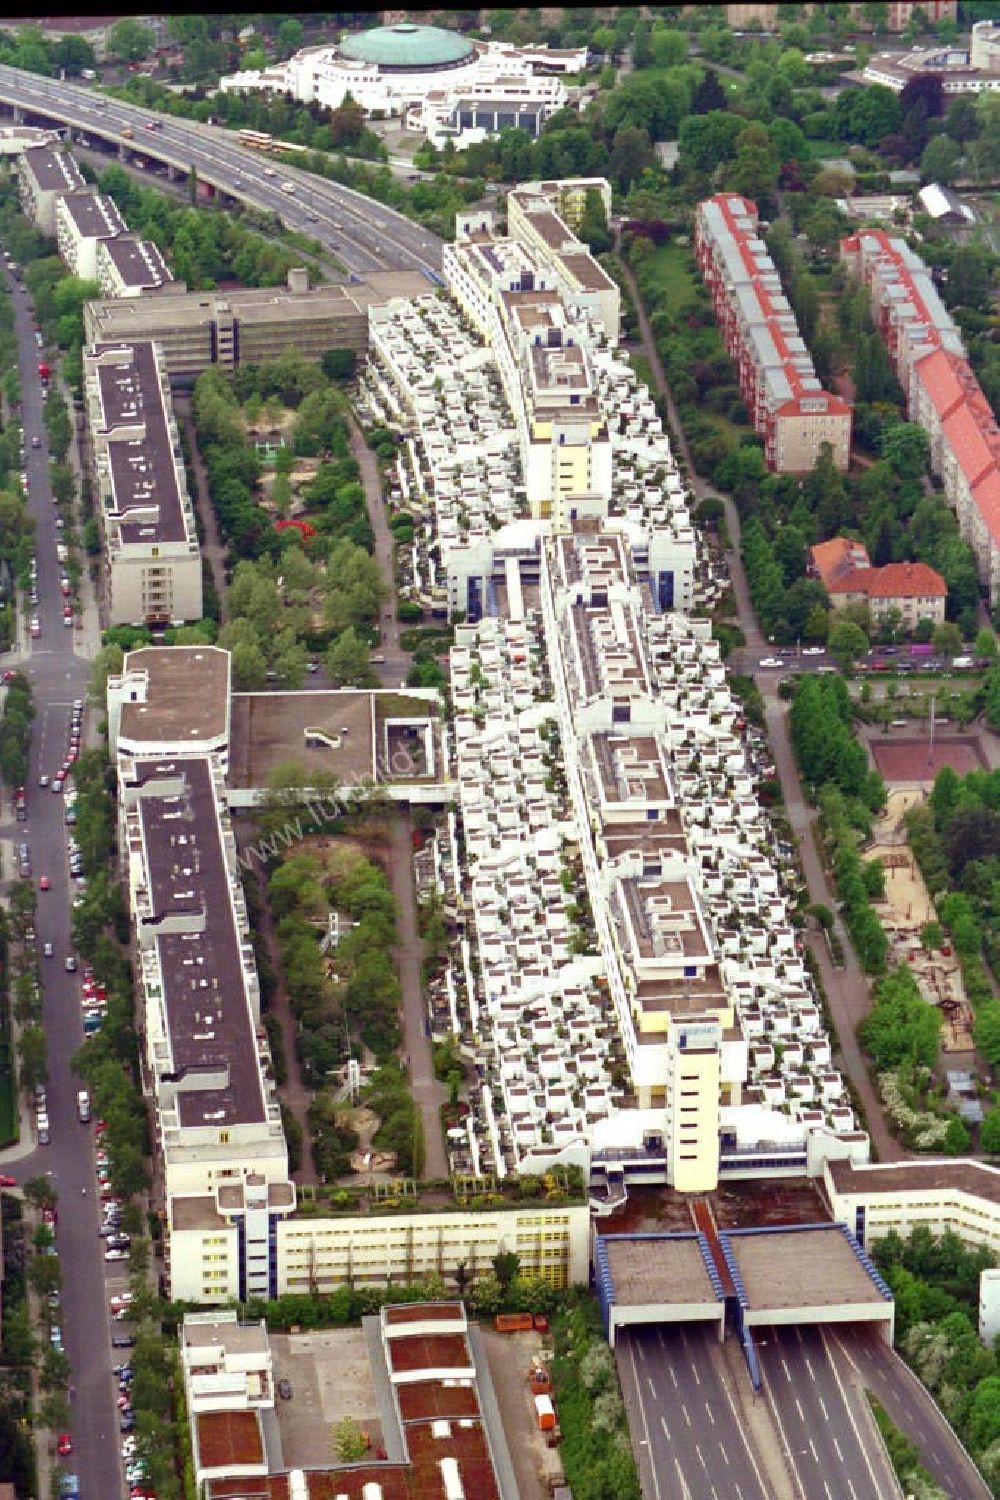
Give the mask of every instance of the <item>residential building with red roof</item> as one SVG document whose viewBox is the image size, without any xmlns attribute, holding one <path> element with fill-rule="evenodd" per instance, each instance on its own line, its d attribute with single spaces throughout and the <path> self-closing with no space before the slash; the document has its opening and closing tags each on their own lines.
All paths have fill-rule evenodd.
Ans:
<svg viewBox="0 0 1000 1500">
<path fill-rule="evenodd" d="M 873 620 L 878 621 L 897 611 L 902 628 L 910 630 L 923 618 L 939 624 L 944 618 L 947 589 L 943 579 L 933 568 L 921 562 L 901 562 L 873 568 L 866 548 L 855 540 L 839 537 L 811 548 L 809 573 L 822 581 L 834 609 L 841 609 L 852 602 L 867 605 Z"/>
<path fill-rule="evenodd" d="M 696 214 L 695 251 L 727 349 L 736 366 L 741 390 L 756 430 L 764 439 L 765 461 L 774 472 L 805 473 L 813 468 L 825 444 L 830 446 L 836 467 L 846 469 L 850 463 L 851 407 L 838 396 L 823 389 L 776 270 L 759 233 L 756 206 L 737 194 L 720 194 L 701 203 Z"/>
<path fill-rule="evenodd" d="M 873 318 L 890 354 L 907 399 L 909 417 L 928 432 L 932 470 L 940 476 L 947 501 L 955 511 L 961 534 L 974 552 L 980 583 L 989 590 L 991 606 L 1000 602 L 1000 430 L 991 407 L 967 359 L 958 330 L 942 304 L 925 265 L 904 241 L 883 231 L 863 231 L 842 241 L 841 258 L 871 289 Z"/>
</svg>

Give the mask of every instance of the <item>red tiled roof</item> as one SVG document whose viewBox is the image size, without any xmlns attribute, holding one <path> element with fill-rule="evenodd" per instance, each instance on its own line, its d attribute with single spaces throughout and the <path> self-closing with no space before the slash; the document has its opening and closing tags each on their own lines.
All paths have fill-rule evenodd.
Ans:
<svg viewBox="0 0 1000 1500">
<path fill-rule="evenodd" d="M 891 563 L 882 567 L 859 568 L 842 576 L 827 587 L 829 593 L 861 593 L 870 598 L 905 598 L 946 597 L 947 589 L 941 575 L 928 565 L 918 562 Z"/>
<path fill-rule="evenodd" d="M 915 368 L 918 377 L 927 391 L 939 417 L 943 420 L 960 404 L 967 399 L 967 387 L 961 376 L 967 371 L 972 374 L 966 361 L 943 349 L 936 349 L 918 362 Z"/>
<path fill-rule="evenodd" d="M 811 547 L 810 554 L 812 563 L 828 591 L 841 578 L 847 574 L 870 566 L 870 557 L 862 543 L 843 537 L 838 537 Z"/>
<path fill-rule="evenodd" d="M 974 500 L 995 545 L 1000 548 L 1000 468 L 995 466 L 977 482 L 974 491 Z"/>
<path fill-rule="evenodd" d="M 989 439 L 989 435 L 975 409 L 967 402 L 957 408 L 944 422 L 944 433 L 969 485 L 972 490 L 997 462 L 996 455 Z"/>
</svg>

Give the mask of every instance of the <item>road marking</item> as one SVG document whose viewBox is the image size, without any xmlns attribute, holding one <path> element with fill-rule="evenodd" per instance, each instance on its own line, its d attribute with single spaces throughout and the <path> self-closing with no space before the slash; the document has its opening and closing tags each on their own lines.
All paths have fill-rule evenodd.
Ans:
<svg viewBox="0 0 1000 1500">
<path fill-rule="evenodd" d="M 808 1354 L 805 1358 L 805 1363 L 811 1380 L 815 1382 L 815 1375 Z"/>
<path fill-rule="evenodd" d="M 782 1355 L 781 1360 L 782 1367 L 787 1381 L 791 1383 L 792 1379 L 786 1359 Z"/>
<path fill-rule="evenodd" d="M 828 1413 L 822 1396 L 818 1396 L 818 1400 L 823 1414 L 824 1420 L 829 1420 Z"/>
<path fill-rule="evenodd" d="M 857 1500 L 857 1494 L 854 1486 L 852 1481 L 848 1476 L 847 1480 L 848 1486 L 853 1500 Z"/>
<path fill-rule="evenodd" d="M 799 1415 L 800 1421 L 804 1422 L 805 1421 L 803 1409 L 800 1401 L 797 1397 L 795 1400 L 795 1405 Z"/>
<path fill-rule="evenodd" d="M 719 1450 L 726 1465 L 729 1466 L 730 1462 L 726 1448 L 720 1440 L 719 1445 Z"/>
<path fill-rule="evenodd" d="M 691 1366 L 696 1384 L 700 1387 L 701 1383 L 697 1368 L 695 1363 L 693 1360 Z"/>
<path fill-rule="evenodd" d="M 679 1389 L 677 1378 L 672 1366 L 668 1366 L 668 1371 L 675 1389 Z"/>
<path fill-rule="evenodd" d="M 715 1419 L 710 1404 L 707 1400 L 705 1404 L 707 1414 L 711 1425 L 715 1426 Z"/>
<path fill-rule="evenodd" d="M 661 1414 L 660 1419 L 661 1426 L 665 1436 L 670 1440 L 671 1437 L 665 1416 Z"/>
<path fill-rule="evenodd" d="M 656 1500 L 660 1500 L 660 1490 L 657 1472 L 657 1467 L 653 1459 L 650 1443 L 650 1436 L 645 1406 L 641 1396 L 635 1357 L 635 1343 L 631 1338 L 628 1342 L 629 1355 L 632 1367 L 632 1378 L 638 1400 L 646 1446 L 648 1450 L 649 1466 L 649 1471 Z"/>
<path fill-rule="evenodd" d="M 842 1464 L 843 1460 L 843 1456 L 839 1441 L 835 1436 L 832 1439 L 833 1445 L 838 1459 Z"/>
<path fill-rule="evenodd" d="M 809 1447 L 815 1462 L 819 1465 L 819 1458 L 813 1438 L 810 1436 L 809 1443 Z"/>
<path fill-rule="evenodd" d="M 695 1448 L 696 1453 L 703 1468 L 707 1471 L 707 1465 L 703 1454 L 700 1445 L 696 1443 Z"/>
<path fill-rule="evenodd" d="M 684 1416 L 686 1422 L 689 1427 L 692 1425 L 690 1417 L 685 1403 L 681 1403 L 681 1410 Z"/>
<path fill-rule="evenodd" d="M 646 1358 L 644 1352 L 642 1344 L 637 1345 L 637 1352 L 640 1359 L 644 1364 Z"/>
<path fill-rule="evenodd" d="M 647 1376 L 647 1383 L 652 1397 L 655 1401 L 656 1396 L 656 1392 L 652 1377 Z"/>
<path fill-rule="evenodd" d="M 845 1408 L 859 1447 L 872 1481 L 872 1496 L 880 1496 L 883 1491 L 878 1481 L 866 1446 L 863 1440 L 850 1404 L 847 1398 L 837 1365 L 837 1361 L 827 1351 L 827 1359 L 832 1370 Z M 822 1330 L 820 1330 L 820 1340 L 826 1353 L 826 1345 Z M 870 1424 L 874 1428 L 874 1418 Z"/>
</svg>

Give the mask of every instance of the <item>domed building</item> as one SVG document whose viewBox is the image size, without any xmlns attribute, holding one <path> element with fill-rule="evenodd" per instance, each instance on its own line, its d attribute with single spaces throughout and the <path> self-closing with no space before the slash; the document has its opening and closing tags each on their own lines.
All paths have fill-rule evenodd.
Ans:
<svg viewBox="0 0 1000 1500">
<path fill-rule="evenodd" d="M 338 43 L 307 47 L 285 62 L 259 71 L 245 70 L 221 79 L 222 91 L 283 93 L 300 102 L 316 102 L 334 110 L 350 95 L 372 119 L 399 118 L 407 128 L 424 133 L 438 146 L 449 138 L 462 146 L 515 125 L 536 136 L 549 116 L 566 105 L 569 96 L 559 74 L 580 73 L 588 62 L 586 48 L 561 51 L 540 47 L 518 48 L 505 43 L 473 41 L 450 29 L 405 21 L 345 35 Z"/>
</svg>

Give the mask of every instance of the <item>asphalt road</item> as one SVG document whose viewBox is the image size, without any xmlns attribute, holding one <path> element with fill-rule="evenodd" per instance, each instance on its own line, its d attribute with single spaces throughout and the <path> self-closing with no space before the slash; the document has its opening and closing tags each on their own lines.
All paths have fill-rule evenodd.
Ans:
<svg viewBox="0 0 1000 1500">
<path fill-rule="evenodd" d="M 858 1378 L 873 1392 L 895 1426 L 917 1447 L 922 1463 L 940 1489 L 952 1500 L 989 1500 L 990 1490 L 925 1388 L 896 1353 L 871 1331 L 857 1327 L 828 1330 L 828 1343 L 845 1379 Z"/>
<path fill-rule="evenodd" d="M 764 1472 L 750 1446 L 739 1413 L 720 1374 L 713 1344 L 717 1346 L 716 1329 L 697 1324 L 641 1327 L 620 1332 L 616 1346 L 617 1362 L 625 1399 L 633 1448 L 638 1457 L 642 1489 L 646 1500 L 770 1500 Z"/>
<path fill-rule="evenodd" d="M 761 1329 L 757 1344 L 764 1386 L 781 1439 L 804 1500 L 888 1500 L 901 1494 L 885 1455 L 870 1416 L 861 1409 L 862 1395 L 846 1387 L 828 1350 L 823 1330 L 816 1326 Z"/>
<path fill-rule="evenodd" d="M 193 165 L 199 179 L 246 203 L 278 213 L 285 225 L 321 242 L 355 273 L 396 268 L 440 271 L 442 243 L 432 232 L 360 193 L 291 166 L 287 159 L 272 160 L 239 145 L 232 131 L 174 118 L 108 98 L 80 85 L 45 78 L 7 66 L 0 66 L 0 102 L 26 110 L 26 123 L 56 123 L 82 129 L 88 138 L 101 137 L 127 150 L 169 163 L 186 174 Z M 294 193 L 285 194 L 281 184 L 293 183 Z M 122 130 L 131 129 L 133 139 L 123 139 Z M 146 130 L 151 121 L 159 122 L 160 129 Z"/>
<path fill-rule="evenodd" d="M 80 1476 L 84 1500 L 109 1500 L 123 1492 L 115 1391 L 110 1375 L 111 1355 L 107 1302 L 109 1292 L 98 1229 L 93 1130 L 78 1123 L 75 1097 L 81 1082 L 71 1072 L 71 1059 L 83 1040 L 78 980 L 63 969 L 63 959 L 70 951 L 70 887 L 63 796 L 38 787 L 39 776 L 57 771 L 65 760 L 72 702 L 86 696 L 90 664 L 74 652 L 75 631 L 63 626 L 54 508 L 48 483 L 48 455 L 42 417 L 42 403 L 29 297 L 18 291 L 13 296 L 18 343 L 25 447 L 31 510 L 36 522 L 40 639 L 30 641 L 27 654 L 17 665 L 31 677 L 36 707 L 27 790 L 28 820 L 3 830 L 29 843 L 35 881 L 47 874 L 52 889 L 38 894 L 36 929 L 38 944 L 53 942 L 54 958 L 41 960 L 44 1025 L 48 1041 L 50 1143 L 9 1166 L 19 1182 L 47 1172 L 59 1192 L 58 1247 L 62 1277 L 62 1331 L 75 1387 L 71 1431 L 76 1452 L 66 1465 Z M 40 450 L 30 446 L 35 434 L 42 440 Z"/>
</svg>

